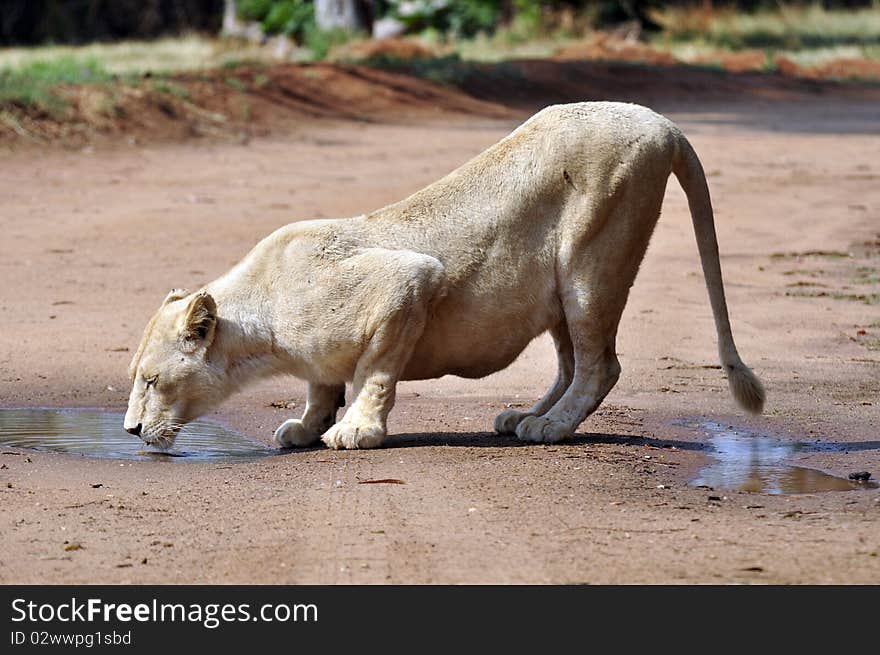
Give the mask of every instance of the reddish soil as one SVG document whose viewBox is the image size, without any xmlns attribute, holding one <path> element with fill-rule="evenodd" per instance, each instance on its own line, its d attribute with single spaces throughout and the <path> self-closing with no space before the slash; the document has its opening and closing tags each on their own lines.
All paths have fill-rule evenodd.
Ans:
<svg viewBox="0 0 880 655">
<path fill-rule="evenodd" d="M 352 58 L 381 59 L 382 66 L 317 63 L 273 66 L 255 64 L 220 70 L 106 83 L 58 87 L 54 91 L 66 104 L 54 111 L 11 105 L 0 107 L 0 145 L 16 149 L 50 145 L 74 146 L 126 142 L 132 144 L 179 142 L 193 140 L 247 143 L 251 138 L 288 134 L 316 119 L 338 119 L 365 123 L 404 122 L 434 118 L 446 120 L 452 115 L 509 118 L 553 103 L 612 99 L 673 108 L 690 106 L 694 101 L 724 103 L 748 99 L 760 104 L 782 100 L 797 102 L 805 96 L 824 96 L 841 101 L 866 100 L 877 96 L 877 83 L 840 83 L 823 79 L 849 77 L 847 70 L 871 79 L 880 76 L 876 62 L 858 60 L 834 61 L 808 70 L 784 58 L 777 58 L 779 73 L 760 72 L 764 55 L 756 50 L 707 58 L 725 68 L 684 65 L 644 44 L 610 40 L 571 45 L 551 59 L 475 63 L 449 58 L 430 58 L 430 51 L 416 41 L 352 43 Z"/>
<path fill-rule="evenodd" d="M 504 108 L 474 99 L 449 88 L 401 74 L 370 67 L 323 64 L 269 66 L 251 65 L 233 69 L 156 78 L 148 76 L 135 81 L 60 87 L 55 91 L 68 105 L 57 113 L 13 106 L 2 108 L 15 120 L 0 120 L 0 142 L 12 148 L 51 144 L 68 146 L 125 141 L 132 143 L 180 141 L 194 139 L 245 142 L 256 136 L 288 133 L 303 123 L 317 119 L 340 119 L 357 122 L 397 121 L 453 114 L 476 114 L 498 117 L 511 115 Z"/>
<path fill-rule="evenodd" d="M 705 71 L 682 79 L 679 69 L 532 61 L 496 71 L 475 98 L 389 72 L 320 66 L 277 72 L 291 83 L 263 82 L 264 103 L 252 109 L 269 136 L 144 145 L 174 121 L 145 115 L 135 139 L 72 149 L 12 146 L 4 154 L 1 175 L 0 405 L 125 407 L 128 361 L 149 315 L 172 286 L 196 286 L 224 272 L 254 243 L 280 225 L 303 218 L 353 215 L 386 204 L 430 183 L 500 138 L 538 104 L 569 98 L 623 97 L 653 105 L 679 122 L 703 159 L 714 198 L 729 303 L 739 349 L 768 387 L 767 411 L 747 420 L 734 408 L 716 360 L 712 321 L 684 197 L 672 181 L 661 219 L 623 317 L 618 346 L 624 372 L 617 387 L 571 443 L 530 447 L 490 434 L 494 414 L 538 397 L 554 376 L 555 359 L 547 337 L 538 338 L 509 369 L 479 381 L 452 378 L 401 385 L 389 449 L 359 452 L 302 451 L 251 463 L 229 465 L 111 461 L 0 449 L 1 583 L 29 583 L 645 582 L 876 583 L 880 580 L 880 491 L 781 496 L 695 488 L 686 484 L 708 460 L 703 432 L 685 425 L 706 418 L 788 439 L 838 444 L 837 450 L 801 452 L 796 463 L 841 475 L 864 469 L 880 476 L 880 312 L 878 306 L 880 187 L 878 92 L 874 87 L 849 87 L 770 76 L 729 76 Z M 245 390 L 212 417 L 267 443 L 279 422 L 300 411 L 269 406 L 280 398 L 304 405 L 304 383 L 280 378 Z M 339 99 L 330 106 L 308 100 L 314 88 Z M 357 484 L 374 478 L 403 480 L 406 484 Z"/>
</svg>

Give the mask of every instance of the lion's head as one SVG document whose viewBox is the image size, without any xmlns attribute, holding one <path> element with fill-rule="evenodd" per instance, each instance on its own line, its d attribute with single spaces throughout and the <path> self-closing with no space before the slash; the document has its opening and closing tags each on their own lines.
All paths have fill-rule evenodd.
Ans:
<svg viewBox="0 0 880 655">
<path fill-rule="evenodd" d="M 209 361 L 208 352 L 214 339 L 217 325 L 217 306 L 211 295 L 204 291 L 192 294 L 186 290 L 175 289 L 170 292 L 145 329 L 140 345 L 130 364 L 130 374 L 133 384 L 123 426 L 127 431 L 140 437 L 145 443 L 165 448 L 171 445 L 182 426 L 215 406 L 223 398 L 224 376 Z"/>
</svg>

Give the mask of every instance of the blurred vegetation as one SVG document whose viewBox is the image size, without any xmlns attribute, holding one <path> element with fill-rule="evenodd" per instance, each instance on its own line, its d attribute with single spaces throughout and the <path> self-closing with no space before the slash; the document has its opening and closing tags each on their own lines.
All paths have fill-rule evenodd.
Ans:
<svg viewBox="0 0 880 655">
<path fill-rule="evenodd" d="M 675 39 L 705 38 L 723 47 L 760 47 L 778 43 L 811 45 L 865 40 L 858 32 L 876 28 L 874 17 L 869 25 L 863 24 L 866 13 L 878 14 L 880 0 L 724 0 L 346 0 L 361 8 L 361 15 L 374 19 L 393 18 L 400 22 L 408 33 L 422 33 L 456 39 L 503 31 L 524 37 L 547 31 L 559 15 L 576 15 L 595 29 L 633 21 L 648 32 L 661 30 Z M 0 0 L 0 45 L 85 42 L 145 38 L 192 32 L 218 33 L 226 7 L 226 0 Z M 327 0 L 234 0 L 239 18 L 259 24 L 264 35 L 285 35 L 306 44 L 311 40 L 317 49 L 326 49 L 328 38 L 315 35 L 315 3 Z M 816 31 L 795 29 L 795 19 L 805 18 Z M 863 14 L 835 11 L 840 9 L 864 9 Z"/>
<path fill-rule="evenodd" d="M 315 16 L 313 3 L 303 0 L 238 0 L 237 9 L 240 17 L 246 20 L 259 22 L 266 34 L 282 34 L 300 39 L 306 34 L 315 30 Z"/>
<path fill-rule="evenodd" d="M 42 61 L 34 61 L 24 66 L 14 69 L 0 69 L 0 106 L 12 106 L 22 108 L 36 109 L 49 114 L 58 114 L 67 104 L 52 90 L 62 84 L 76 84 L 108 81 L 112 77 L 97 59 L 76 59 L 71 56 Z"/>
<path fill-rule="evenodd" d="M 775 69 L 780 56 L 801 67 L 819 67 L 836 60 L 872 60 L 860 75 L 875 78 L 880 54 L 880 0 L 539 0 L 346 0 L 369 7 L 358 13 L 373 20 L 392 19 L 406 35 L 414 36 L 425 54 L 405 55 L 401 58 L 431 60 L 407 64 L 418 74 L 435 80 L 455 79 L 467 74 L 463 60 L 492 61 L 553 56 L 572 45 L 575 57 L 616 58 L 615 44 L 629 44 L 629 59 L 639 60 L 637 49 L 655 49 L 672 55 L 678 61 L 721 66 L 725 53 L 746 52 L 761 70 Z M 357 50 L 369 37 L 369 25 L 359 32 L 317 29 L 315 14 L 316 0 L 197 0 L 0 0 L 0 44 L 21 43 L 28 47 L 0 49 L 0 105 L 18 104 L 48 107 L 56 102 L 49 91 L 54 84 L 99 81 L 103 76 L 183 71 L 222 67 L 234 62 L 324 59 L 389 63 L 400 53 L 392 47 L 383 61 L 382 48 Z M 233 39 L 217 39 L 225 12 L 233 6 L 248 35 Z M 275 39 L 267 45 L 267 39 L 275 35 L 288 37 L 280 52 Z M 57 45 L 87 41 L 88 46 Z M 609 34 L 611 47 L 602 45 Z M 49 43 L 39 48 L 26 44 Z"/>
<path fill-rule="evenodd" d="M 397 0 L 387 2 L 382 14 L 393 17 L 400 21 L 409 32 L 418 32 L 428 29 L 461 37 L 469 37 L 481 32 L 492 32 L 500 22 L 505 3 L 500 0 L 462 0 L 451 2 L 440 0 L 423 0 L 417 1 Z M 533 4 L 520 0 L 512 4 L 520 5 Z"/>
<path fill-rule="evenodd" d="M 202 31 L 215 33 L 219 30 L 223 14 L 224 0 L 0 0 L 0 45 L 30 45 L 50 43 L 84 43 L 89 41 L 155 37 L 163 34 Z"/>
<path fill-rule="evenodd" d="M 848 11 L 830 10 L 818 3 L 802 5 L 778 5 L 772 8 L 760 8 L 750 12 L 740 12 L 731 7 L 684 9 L 677 7 L 667 7 L 654 13 L 663 31 L 663 38 L 671 42 L 686 42 L 702 44 L 733 50 L 748 48 L 768 48 L 796 50 L 852 45 L 880 45 L 880 2 L 875 2 L 866 7 L 854 8 Z"/>
</svg>

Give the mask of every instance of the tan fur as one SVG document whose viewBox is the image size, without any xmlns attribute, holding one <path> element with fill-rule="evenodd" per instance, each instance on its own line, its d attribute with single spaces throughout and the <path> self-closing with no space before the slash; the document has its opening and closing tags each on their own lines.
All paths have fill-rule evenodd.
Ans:
<svg viewBox="0 0 880 655">
<path fill-rule="evenodd" d="M 310 382 L 304 416 L 283 422 L 274 435 L 281 446 L 306 446 L 321 438 L 331 448 L 361 448 L 381 445 L 398 380 L 434 378 L 447 374 L 478 378 L 508 366 L 534 337 L 549 329 L 558 347 L 559 375 L 548 393 L 526 412 L 505 411 L 496 419 L 495 430 L 517 434 L 522 440 L 551 442 L 568 437 L 601 402 L 621 374 L 614 348 L 618 322 L 659 213 L 668 176 L 674 171 L 687 192 L 717 328 L 720 352 L 735 399 L 749 411 L 761 411 L 764 395 L 760 383 L 739 358 L 730 332 L 708 191 L 700 163 L 687 141 L 670 121 L 640 106 L 615 103 L 585 103 L 548 107 L 491 148 L 436 183 L 398 203 L 357 218 L 299 222 L 281 228 L 261 242 L 233 269 L 195 294 L 173 292 L 151 320 L 132 364 L 133 385 L 125 426 L 152 443 L 169 444 L 181 425 L 212 407 L 249 380 L 276 373 L 289 373 Z M 335 423 L 347 381 L 352 383 L 352 403 L 339 423 Z"/>
</svg>

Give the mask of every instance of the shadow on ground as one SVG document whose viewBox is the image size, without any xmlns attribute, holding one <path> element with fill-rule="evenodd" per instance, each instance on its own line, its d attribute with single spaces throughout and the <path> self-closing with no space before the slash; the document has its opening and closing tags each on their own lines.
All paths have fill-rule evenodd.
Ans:
<svg viewBox="0 0 880 655">
<path fill-rule="evenodd" d="M 707 442 L 645 437 L 636 435 L 592 432 L 577 433 L 572 439 L 554 444 L 535 444 L 521 441 L 514 436 L 497 434 L 493 432 L 428 432 L 422 433 L 413 432 L 388 435 L 382 448 L 451 447 L 484 448 L 538 448 L 557 446 L 572 446 L 611 445 L 640 446 L 661 449 L 675 448 L 679 450 L 696 452 L 712 450 L 712 444 Z M 880 450 L 880 441 L 865 441 L 863 442 L 798 442 L 798 451 L 803 452 L 838 452 Z M 286 449 L 279 452 L 286 453 L 306 452 L 325 450 L 324 446 L 320 444 L 314 447 Z"/>
<path fill-rule="evenodd" d="M 803 451 L 822 452 L 840 452 L 880 450 L 880 441 L 875 441 L 851 442 L 835 441 L 829 442 L 825 441 L 819 442 L 806 443 L 799 449 Z"/>
<path fill-rule="evenodd" d="M 385 447 L 416 447 L 435 446 L 456 447 L 501 448 L 544 447 L 544 445 L 523 442 L 512 436 L 504 436 L 491 432 L 435 432 L 433 433 L 407 433 L 390 435 L 385 442 Z M 704 450 L 705 446 L 701 443 L 669 439 L 659 439 L 623 434 L 595 433 L 579 433 L 572 439 L 555 444 L 546 444 L 552 446 L 587 446 L 599 444 L 642 446 L 657 448 L 673 448 L 695 451 Z"/>
</svg>

